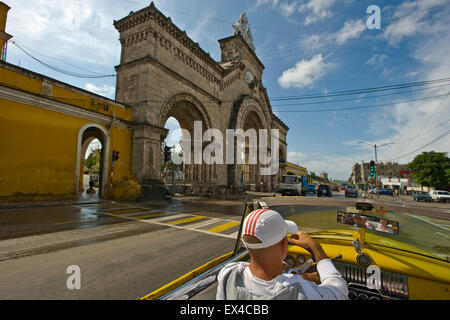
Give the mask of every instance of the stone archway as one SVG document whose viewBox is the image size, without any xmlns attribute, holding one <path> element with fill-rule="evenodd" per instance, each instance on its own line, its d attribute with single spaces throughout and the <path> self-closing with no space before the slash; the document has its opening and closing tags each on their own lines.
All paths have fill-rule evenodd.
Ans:
<svg viewBox="0 0 450 320">
<path fill-rule="evenodd" d="M 236 118 L 235 129 L 241 129 L 245 132 L 250 129 L 255 130 L 258 137 L 258 143 L 260 138 L 259 131 L 261 129 L 269 130 L 270 127 L 262 110 L 261 104 L 257 99 L 247 96 L 240 99 L 239 107 Z M 271 185 L 270 177 L 261 176 L 260 172 L 261 166 L 259 163 L 255 164 L 250 163 L 249 158 L 250 150 L 249 139 L 246 135 L 245 139 L 244 154 L 244 165 L 234 165 L 234 184 L 243 184 L 253 189 L 258 187 L 260 181 L 263 180 L 267 185 Z M 258 158 L 259 154 L 259 143 L 257 148 L 253 150 Z"/>
<path fill-rule="evenodd" d="M 82 181 L 84 165 L 84 157 L 89 145 L 94 139 L 98 139 L 102 146 L 102 153 L 100 163 L 99 192 L 99 198 L 104 197 L 107 193 L 107 188 L 108 174 L 107 176 L 109 161 L 109 151 L 110 139 L 108 133 L 104 127 L 95 123 L 89 123 L 80 128 L 77 141 L 77 159 L 75 177 L 75 190 L 78 194 L 82 188 L 83 183 Z"/>
<path fill-rule="evenodd" d="M 215 181 L 215 165 L 208 165 L 202 162 L 200 163 L 195 163 L 194 147 L 195 131 L 195 122 L 200 122 L 202 130 L 201 129 L 202 136 L 206 130 L 211 128 L 211 123 L 205 108 L 196 98 L 189 94 L 183 93 L 177 93 L 179 94 L 172 95 L 162 107 L 159 117 L 159 126 L 163 128 L 169 116 L 176 119 L 180 125 L 181 129 L 185 130 L 189 133 L 188 137 L 183 135 L 182 139 L 186 142 L 190 140 L 190 155 L 187 155 L 186 159 L 190 160 L 191 163 L 183 163 L 183 174 L 185 182 L 189 183 L 208 184 Z M 204 144 L 203 144 L 201 149 L 203 154 Z M 162 137 L 161 142 L 166 138 Z M 188 150 L 183 150 L 184 154 Z"/>
</svg>

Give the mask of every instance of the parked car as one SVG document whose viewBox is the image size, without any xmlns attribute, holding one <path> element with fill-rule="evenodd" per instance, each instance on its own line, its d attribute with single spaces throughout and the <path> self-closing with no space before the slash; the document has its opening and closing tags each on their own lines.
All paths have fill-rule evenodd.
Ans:
<svg viewBox="0 0 450 320">
<path fill-rule="evenodd" d="M 357 198 L 358 196 L 358 192 L 356 186 L 355 186 L 350 185 L 346 187 L 345 192 L 345 197 L 353 197 Z"/>
<path fill-rule="evenodd" d="M 332 197 L 332 192 L 329 186 L 321 184 L 321 185 L 318 186 L 317 195 L 317 197 Z"/>
<path fill-rule="evenodd" d="M 377 194 L 378 193 L 380 195 L 388 195 L 393 196 L 393 190 L 388 188 L 379 188 L 377 192 L 377 190 L 375 187 L 374 189 L 369 191 L 369 193 Z"/>
<path fill-rule="evenodd" d="M 342 191 L 345 191 L 346 189 L 346 187 L 345 186 L 341 186 L 338 188 Z"/>
<path fill-rule="evenodd" d="M 448 191 L 439 190 L 435 190 L 430 193 L 430 194 L 433 201 L 446 202 L 450 201 L 450 195 Z"/>
<path fill-rule="evenodd" d="M 413 200 L 418 201 L 432 202 L 432 198 L 429 193 L 427 193 L 423 191 L 414 191 L 412 195 L 413 199 Z"/>
<path fill-rule="evenodd" d="M 332 186 L 331 190 L 334 191 L 338 191 L 339 193 L 339 187 L 337 186 Z"/>
<path fill-rule="evenodd" d="M 314 184 L 308 184 L 308 192 L 310 192 L 316 194 L 316 185 Z"/>
</svg>

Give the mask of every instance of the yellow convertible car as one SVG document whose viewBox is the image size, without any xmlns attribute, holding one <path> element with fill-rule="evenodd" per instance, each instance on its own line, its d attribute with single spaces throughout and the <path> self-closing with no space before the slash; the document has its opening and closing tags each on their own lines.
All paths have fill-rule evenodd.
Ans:
<svg viewBox="0 0 450 320">
<path fill-rule="evenodd" d="M 306 232 L 320 243 L 328 257 L 332 259 L 336 267 L 347 281 L 349 292 L 348 298 L 352 300 L 386 300 L 431 299 L 450 300 L 449 229 L 442 225 L 418 216 L 403 212 L 387 211 L 373 206 L 369 201 L 353 203 L 357 205 L 347 207 L 337 206 L 316 206 L 300 205 L 291 199 L 266 198 L 247 203 L 242 219 L 251 211 L 261 208 L 270 208 L 297 223 L 300 231 Z M 240 240 L 240 229 L 234 251 L 217 258 L 152 292 L 141 299 L 184 300 L 213 300 L 216 296 L 218 274 L 223 267 L 232 262 L 249 260 L 249 253 Z M 285 264 L 285 272 L 294 273 L 314 272 L 315 265 L 309 252 L 297 246 L 289 246 Z"/>
</svg>

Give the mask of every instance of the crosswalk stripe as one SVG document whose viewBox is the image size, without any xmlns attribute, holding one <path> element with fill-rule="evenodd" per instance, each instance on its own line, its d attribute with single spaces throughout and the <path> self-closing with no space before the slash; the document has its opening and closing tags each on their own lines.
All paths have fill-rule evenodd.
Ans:
<svg viewBox="0 0 450 320">
<path fill-rule="evenodd" d="M 161 218 L 152 219 L 154 220 L 152 221 L 160 222 L 164 222 L 164 221 L 176 218 L 180 218 L 188 216 L 191 216 L 188 214 L 175 214 L 171 215 L 168 215 Z"/>
<path fill-rule="evenodd" d="M 167 224 L 174 225 L 176 225 L 193 221 L 205 219 L 204 217 L 196 216 L 192 217 L 179 220 L 167 222 Z"/>
<path fill-rule="evenodd" d="M 222 232 L 226 230 L 234 227 L 240 224 L 240 222 L 229 222 L 224 224 L 208 229 L 207 231 L 218 233 Z"/>
<path fill-rule="evenodd" d="M 124 209 L 116 209 L 98 210 L 101 212 L 105 212 L 121 215 L 119 214 L 137 213 L 146 212 L 150 211 L 149 209 L 137 208 L 128 208 Z"/>
<path fill-rule="evenodd" d="M 213 218 L 206 221 L 201 221 L 197 223 L 189 225 L 189 226 L 191 229 L 195 229 L 199 228 L 212 224 L 216 223 L 222 220 L 218 219 L 219 218 Z"/>
<path fill-rule="evenodd" d="M 164 212 L 162 213 L 154 213 L 143 215 L 136 216 L 132 216 L 133 218 L 140 219 L 145 219 L 157 217 L 161 217 L 166 216 L 173 215 L 172 213 Z"/>
<path fill-rule="evenodd" d="M 239 231 L 237 231 L 235 232 L 231 234 L 230 233 L 230 237 L 235 238 L 237 238 L 239 233 Z"/>
</svg>

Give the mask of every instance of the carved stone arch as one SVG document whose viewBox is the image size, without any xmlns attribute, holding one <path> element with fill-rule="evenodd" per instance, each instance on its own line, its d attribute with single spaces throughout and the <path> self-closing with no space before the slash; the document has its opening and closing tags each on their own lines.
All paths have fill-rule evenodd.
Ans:
<svg viewBox="0 0 450 320">
<path fill-rule="evenodd" d="M 202 183 L 209 183 L 213 181 L 212 171 L 210 167 L 204 163 L 194 163 L 194 157 L 200 156 L 202 159 L 202 154 L 195 154 L 194 140 L 195 136 L 194 129 L 194 121 L 202 121 L 202 134 L 208 129 L 212 128 L 210 119 L 207 110 L 199 100 L 190 94 L 182 92 L 170 96 L 163 105 L 160 112 L 158 121 L 159 127 L 164 127 L 165 124 L 168 118 L 172 116 L 178 121 L 181 128 L 184 129 L 190 133 L 191 147 L 190 163 L 183 163 L 183 171 L 185 182 Z M 183 131 L 183 140 L 187 141 Z M 205 146 L 203 142 L 203 149 Z"/>
<path fill-rule="evenodd" d="M 252 113 L 256 113 L 256 114 L 261 122 L 261 127 L 258 129 L 269 129 L 270 127 L 269 123 L 266 118 L 265 114 L 262 109 L 262 105 L 259 100 L 253 97 L 247 96 L 242 101 L 237 115 L 236 122 L 236 128 L 240 128 L 244 129 L 245 122 L 247 121 L 248 116 Z"/>
<path fill-rule="evenodd" d="M 181 128 L 189 129 L 193 128 L 193 121 L 197 120 L 202 121 L 205 126 L 204 129 L 208 129 L 211 128 L 211 122 L 208 115 L 207 111 L 201 102 L 196 98 L 190 94 L 186 93 L 178 93 L 169 97 L 163 105 L 160 112 L 159 117 L 159 126 L 163 128 L 166 122 L 169 117 L 176 115 L 178 115 L 174 117 L 179 121 Z M 192 124 L 188 123 L 192 121 Z"/>
</svg>

